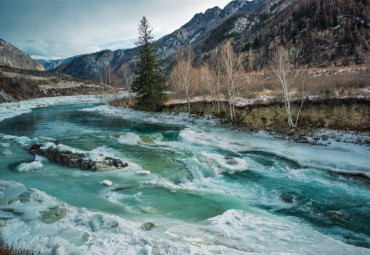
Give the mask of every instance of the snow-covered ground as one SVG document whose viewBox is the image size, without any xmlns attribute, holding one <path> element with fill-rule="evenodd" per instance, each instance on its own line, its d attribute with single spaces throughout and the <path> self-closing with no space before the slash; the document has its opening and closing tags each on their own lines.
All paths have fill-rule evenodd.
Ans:
<svg viewBox="0 0 370 255">
<path fill-rule="evenodd" d="M 4 120 L 4 119 L 13 117 L 21 114 L 30 112 L 32 109 L 40 107 L 45 107 L 53 105 L 71 104 L 82 103 L 106 103 L 113 98 L 113 95 L 86 95 L 84 96 L 74 96 L 52 97 L 39 98 L 22 101 L 17 102 L 5 103 L 0 104 L 0 121 Z M 120 96 L 126 96 L 126 94 L 120 94 Z"/>
</svg>

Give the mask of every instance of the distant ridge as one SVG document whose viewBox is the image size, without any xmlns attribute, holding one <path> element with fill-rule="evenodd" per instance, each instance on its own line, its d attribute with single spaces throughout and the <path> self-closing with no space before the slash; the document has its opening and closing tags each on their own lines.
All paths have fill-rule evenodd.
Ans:
<svg viewBox="0 0 370 255">
<path fill-rule="evenodd" d="M 43 66 L 27 54 L 18 49 L 9 43 L 5 41 L 2 39 L 0 39 L 0 65 L 29 70 L 41 71 L 45 70 Z"/>
</svg>

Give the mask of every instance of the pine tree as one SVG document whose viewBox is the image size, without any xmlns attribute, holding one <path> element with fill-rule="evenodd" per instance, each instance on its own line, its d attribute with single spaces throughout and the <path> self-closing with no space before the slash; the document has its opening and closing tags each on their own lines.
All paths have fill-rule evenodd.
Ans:
<svg viewBox="0 0 370 255">
<path fill-rule="evenodd" d="M 136 76 L 130 91 L 136 94 L 136 101 L 135 108 L 140 110 L 151 111 L 157 111 L 166 99 L 166 95 L 164 92 L 167 88 L 166 81 L 164 77 L 164 71 L 160 63 L 159 55 L 157 52 L 157 46 L 152 35 L 152 30 L 146 17 L 143 17 L 139 25 L 139 39 L 137 43 L 138 47 L 136 56 L 137 58 L 134 71 Z"/>
</svg>

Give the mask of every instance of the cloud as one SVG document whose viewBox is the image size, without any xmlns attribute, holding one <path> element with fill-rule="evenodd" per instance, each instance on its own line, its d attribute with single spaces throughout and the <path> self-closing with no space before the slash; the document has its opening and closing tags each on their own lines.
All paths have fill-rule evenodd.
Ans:
<svg viewBox="0 0 370 255">
<path fill-rule="evenodd" d="M 155 36 L 158 38 L 175 30 L 190 20 L 195 14 L 217 5 L 223 8 L 230 0 L 110 0 L 32 0 L 0 0 L 0 36 L 5 40 L 13 44 L 30 55 L 47 58 L 52 57 L 62 58 L 80 54 L 93 52 L 108 48 L 113 49 L 133 47 L 137 33 L 137 26 L 142 16 L 146 15 L 154 29 Z"/>
</svg>

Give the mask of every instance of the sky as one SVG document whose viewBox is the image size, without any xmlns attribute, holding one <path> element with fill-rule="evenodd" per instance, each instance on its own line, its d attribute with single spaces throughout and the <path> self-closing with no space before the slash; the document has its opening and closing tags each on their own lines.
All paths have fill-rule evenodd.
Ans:
<svg viewBox="0 0 370 255">
<path fill-rule="evenodd" d="M 143 16 L 147 17 L 152 27 L 156 39 L 174 31 L 189 21 L 195 14 L 216 6 L 222 8 L 232 0 L 0 0 L 0 37 L 35 58 L 53 59 L 64 58 L 82 54 L 95 52 L 105 49 L 113 50 L 133 47 L 136 40 L 138 23 Z"/>
</svg>

